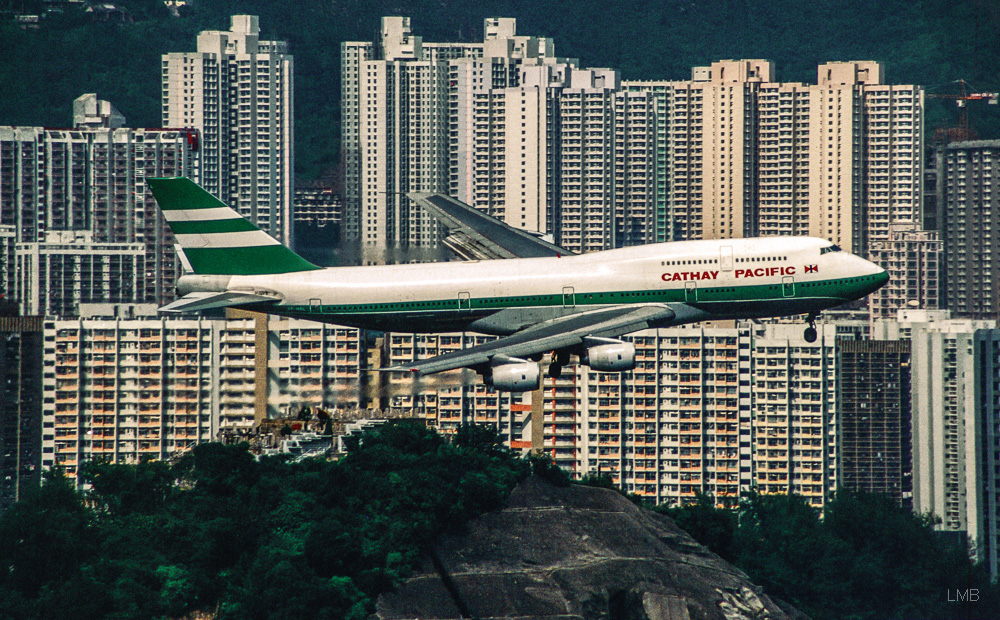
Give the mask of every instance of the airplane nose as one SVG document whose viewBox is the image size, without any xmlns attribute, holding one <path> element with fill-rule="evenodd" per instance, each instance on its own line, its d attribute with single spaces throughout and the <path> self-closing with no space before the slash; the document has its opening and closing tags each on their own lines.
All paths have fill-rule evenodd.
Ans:
<svg viewBox="0 0 1000 620">
<path fill-rule="evenodd" d="M 870 268 L 871 275 L 864 280 L 866 280 L 865 295 L 872 293 L 885 285 L 889 280 L 889 276 L 885 269 L 878 265 L 869 261 L 865 261 Z"/>
<path fill-rule="evenodd" d="M 880 271 L 874 275 L 875 281 L 877 284 L 876 289 L 881 287 L 888 283 L 889 279 L 889 275 L 885 270 L 880 268 Z"/>
</svg>

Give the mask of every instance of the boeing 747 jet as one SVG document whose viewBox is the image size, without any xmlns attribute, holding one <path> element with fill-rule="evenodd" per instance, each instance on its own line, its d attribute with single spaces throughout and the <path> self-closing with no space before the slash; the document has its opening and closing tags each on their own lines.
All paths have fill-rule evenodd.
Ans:
<svg viewBox="0 0 1000 620">
<path fill-rule="evenodd" d="M 322 268 L 301 258 L 187 178 L 151 178 L 146 180 L 177 240 L 187 271 L 177 282 L 180 298 L 160 310 L 168 313 L 231 307 L 381 331 L 420 332 L 469 331 L 500 336 L 491 342 L 387 370 L 424 375 L 461 368 L 475 369 L 487 384 L 506 391 L 536 390 L 540 381 L 540 359 L 552 352 L 548 373 L 557 377 L 572 355 L 595 370 L 610 372 L 631 370 L 635 364 L 635 346 L 618 338 L 638 330 L 710 320 L 807 314 L 806 341 L 816 341 L 814 321 L 820 311 L 864 297 L 887 283 L 886 270 L 821 238 L 779 237 L 671 242 L 574 255 L 530 233 L 510 227 L 454 199 L 436 194 L 409 193 L 409 197 L 443 223 L 450 233 L 446 242 L 465 262 Z"/>
</svg>

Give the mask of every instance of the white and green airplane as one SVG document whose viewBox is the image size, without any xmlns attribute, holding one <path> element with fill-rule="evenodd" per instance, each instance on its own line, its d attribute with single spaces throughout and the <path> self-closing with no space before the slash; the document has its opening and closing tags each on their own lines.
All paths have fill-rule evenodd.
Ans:
<svg viewBox="0 0 1000 620">
<path fill-rule="evenodd" d="M 451 198 L 436 194 L 409 194 L 410 198 L 440 220 L 451 232 L 446 241 L 466 262 L 323 268 L 304 260 L 187 178 L 149 178 L 147 182 L 178 242 L 187 271 L 178 281 L 179 299 L 160 309 L 166 313 L 232 307 L 381 331 L 419 332 L 470 331 L 499 336 L 491 342 L 387 370 L 424 375 L 461 368 L 476 369 L 488 384 L 507 391 L 533 390 L 539 385 L 541 356 L 554 353 L 547 372 L 556 377 L 573 354 L 596 371 L 628 371 L 635 366 L 635 346 L 617 338 L 637 330 L 710 320 L 808 314 L 805 340 L 816 341 L 815 318 L 820 311 L 864 297 L 887 283 L 886 270 L 819 238 L 779 237 L 671 242 L 574 255 L 532 234 L 513 228 Z"/>
</svg>

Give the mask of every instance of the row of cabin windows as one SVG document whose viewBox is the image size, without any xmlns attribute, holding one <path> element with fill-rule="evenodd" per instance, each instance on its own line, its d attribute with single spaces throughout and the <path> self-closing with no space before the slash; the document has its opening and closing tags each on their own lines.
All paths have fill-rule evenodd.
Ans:
<svg viewBox="0 0 1000 620">
<path fill-rule="evenodd" d="M 719 259 L 693 259 L 690 260 L 661 261 L 661 266 L 702 265 L 714 265 L 719 263 Z M 735 262 L 741 263 L 748 262 L 761 262 L 784 261 L 788 260 L 787 256 L 762 256 L 760 257 L 736 258 Z"/>
</svg>

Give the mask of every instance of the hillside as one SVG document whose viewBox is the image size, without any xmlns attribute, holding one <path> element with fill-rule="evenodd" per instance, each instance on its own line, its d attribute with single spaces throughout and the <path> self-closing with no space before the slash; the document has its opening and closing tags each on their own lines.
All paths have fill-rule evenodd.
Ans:
<svg viewBox="0 0 1000 620">
<path fill-rule="evenodd" d="M 998 618 L 1000 587 L 990 585 L 985 567 L 971 565 L 964 551 L 934 536 L 930 517 L 914 515 L 882 498 L 841 494 L 829 504 L 825 521 L 800 496 L 750 496 L 733 512 L 716 509 L 708 498 L 689 508 L 666 510 L 670 519 L 634 505 L 615 492 L 569 485 L 568 476 L 543 457 L 520 458 L 502 445 L 500 436 L 489 427 L 463 426 L 447 439 L 414 421 L 396 421 L 348 439 L 348 454 L 337 459 L 254 458 L 245 445 L 200 444 L 172 464 L 151 461 L 137 465 L 85 464 L 81 473 L 93 487 L 85 497 L 57 474 L 0 516 L 0 619 L 79 620 L 193 618 L 272 620 L 299 618 L 364 620 L 377 610 L 382 618 L 413 618 L 430 608 L 436 617 L 534 617 L 550 613 L 561 618 L 684 618 L 679 609 L 689 609 L 691 618 L 784 617 L 768 599 L 781 599 L 817 620 L 904 618 Z M 977 592 L 977 599 L 960 606 L 945 597 L 959 589 Z M 729 615 L 732 610 L 770 610 L 770 615 Z M 718 556 L 695 544 L 677 524 Z M 585 481 L 610 487 L 610 478 Z"/>
<path fill-rule="evenodd" d="M 20 30 L 7 15 L 0 27 L 0 81 L 6 90 L 0 101 L 0 124 L 67 126 L 72 100 L 84 92 L 95 92 L 114 103 L 133 126 L 160 126 L 159 59 L 164 52 L 192 50 L 199 30 L 228 28 L 231 13 L 259 14 L 263 37 L 289 40 L 296 64 L 296 163 L 298 176 L 309 180 L 335 171 L 339 136 L 339 42 L 346 40 L 373 40 L 382 15 L 411 15 L 415 32 L 429 41 L 481 41 L 482 18 L 497 15 L 517 17 L 519 33 L 553 37 L 559 55 L 580 58 L 583 65 L 618 67 L 626 79 L 687 79 L 692 66 L 723 58 L 767 58 L 774 61 L 781 81 L 815 81 L 815 65 L 826 60 L 873 59 L 886 63 L 890 82 L 926 84 L 930 92 L 956 92 L 953 81 L 962 78 L 980 90 L 1000 90 L 1000 3 L 991 0 L 954 3 L 943 0 L 819 0 L 805 4 L 796 0 L 634 0 L 630 1 L 434 0 L 198 0 L 179 17 L 172 17 L 159 0 L 120 0 L 130 17 L 98 20 L 75 5 L 23 0 L 24 11 L 42 13 L 54 5 L 63 11 L 45 15 L 38 30 Z M 1000 138 L 1000 106 L 977 105 L 971 119 L 983 138 Z M 954 121 L 955 105 L 933 100 L 928 105 L 929 128 Z"/>
</svg>

